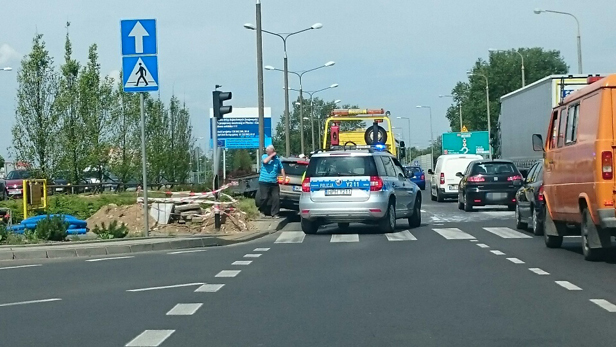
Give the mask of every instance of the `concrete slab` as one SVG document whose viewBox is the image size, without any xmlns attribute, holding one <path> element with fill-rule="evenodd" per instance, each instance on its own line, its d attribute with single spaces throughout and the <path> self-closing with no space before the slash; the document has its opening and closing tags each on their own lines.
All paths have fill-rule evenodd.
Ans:
<svg viewBox="0 0 616 347">
<path fill-rule="evenodd" d="M 13 252 L 9 250 L 1 250 L 0 253 L 0 261 L 5 260 L 13 260 Z"/>
<path fill-rule="evenodd" d="M 131 249 L 130 245 L 108 245 L 104 248 L 106 248 L 107 255 L 127 254 L 131 253 Z"/>
<path fill-rule="evenodd" d="M 47 250 L 47 257 L 50 258 L 66 258 L 77 257 L 77 254 L 75 249 L 51 249 Z"/>
<path fill-rule="evenodd" d="M 14 252 L 13 250 L 14 259 L 18 260 L 23 259 L 46 259 L 47 257 L 47 252 L 44 250 L 15 250 Z"/>
<path fill-rule="evenodd" d="M 151 244 L 135 244 L 130 246 L 130 252 L 133 253 L 146 252 L 153 251 L 153 245 Z"/>
<path fill-rule="evenodd" d="M 167 250 L 174 249 L 171 244 L 171 241 L 166 241 L 168 242 L 160 242 L 154 243 L 150 246 L 152 246 L 152 250 L 155 251 Z M 132 246 L 131 249 L 132 251 Z"/>
<path fill-rule="evenodd" d="M 76 253 L 78 257 L 83 257 L 100 256 L 107 255 L 107 251 L 106 246 L 102 245 L 98 247 L 76 248 Z"/>
</svg>

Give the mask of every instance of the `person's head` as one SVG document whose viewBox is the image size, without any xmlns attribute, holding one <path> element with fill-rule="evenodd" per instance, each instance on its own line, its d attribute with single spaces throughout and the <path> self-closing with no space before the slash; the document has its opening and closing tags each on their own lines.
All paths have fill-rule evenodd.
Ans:
<svg viewBox="0 0 616 347">
<path fill-rule="evenodd" d="M 266 147 L 266 152 L 269 156 L 270 155 L 275 152 L 275 149 L 273 145 L 270 145 Z"/>
</svg>

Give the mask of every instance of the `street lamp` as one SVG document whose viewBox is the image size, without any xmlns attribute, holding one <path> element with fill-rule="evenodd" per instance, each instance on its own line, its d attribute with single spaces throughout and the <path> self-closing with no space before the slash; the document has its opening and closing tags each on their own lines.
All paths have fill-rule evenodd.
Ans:
<svg viewBox="0 0 616 347">
<path fill-rule="evenodd" d="M 320 23 L 314 23 L 311 27 L 290 33 L 276 33 L 265 30 L 261 30 L 265 33 L 279 37 L 283 41 L 284 61 L 283 59 L 284 69 L 284 78 L 285 100 L 285 126 L 287 130 L 289 127 L 289 96 L 288 92 L 289 88 L 288 81 L 288 66 L 287 43 L 287 39 L 291 36 L 304 32 L 315 29 L 321 29 L 323 25 Z M 288 130 L 285 134 L 286 150 L 286 157 L 290 156 L 290 135 Z M 251 30 L 256 30 L 256 27 L 252 23 L 243 24 L 245 28 Z"/>
<path fill-rule="evenodd" d="M 534 11 L 535 14 L 541 14 L 542 12 L 559 14 L 564 15 L 566 15 L 574 18 L 577 24 L 577 44 L 578 66 L 578 73 L 582 75 L 582 59 L 581 40 L 581 36 L 580 25 L 579 21 L 576 16 L 570 13 L 566 12 L 550 10 L 545 10 L 537 8 Z"/>
<path fill-rule="evenodd" d="M 314 125 L 313 104 L 313 95 L 320 92 L 330 89 L 336 88 L 339 86 L 336 82 L 328 87 L 314 91 L 307 91 L 306 93 L 310 95 L 310 104 L 311 109 L 310 113 L 311 123 L 311 130 L 312 150 L 314 153 L 315 149 L 315 138 Z M 300 92 L 300 90 L 291 88 L 287 89 L 295 91 Z M 340 101 L 340 100 L 336 100 L 335 103 L 341 102 Z M 287 135 L 289 132 L 288 127 L 287 129 Z"/>
<path fill-rule="evenodd" d="M 462 105 L 461 100 L 457 100 L 458 102 L 459 112 L 460 130 L 461 132 L 463 127 L 462 110 Z M 452 95 L 439 95 L 439 98 L 447 97 L 455 100 L 455 97 Z"/>
<path fill-rule="evenodd" d="M 434 145 L 433 132 L 432 117 L 431 106 L 425 106 L 419 105 L 415 107 L 418 108 L 427 108 L 429 109 L 430 121 L 430 127 L 431 155 L 432 156 L 431 161 L 431 168 L 433 171 L 434 167 Z"/>
<path fill-rule="evenodd" d="M 329 61 L 324 64 L 314 68 L 307 70 L 299 72 L 291 71 L 286 71 L 298 76 L 300 85 L 300 104 L 303 105 L 303 85 L 302 81 L 303 75 L 309 72 L 317 70 L 325 67 L 329 67 L 335 65 L 335 61 Z M 304 137 L 303 128 L 304 130 L 303 121 L 304 119 L 303 114 L 303 107 L 300 107 L 300 129 L 302 129 L 300 136 L 300 141 L 301 153 L 305 155 Z M 278 69 L 272 66 L 264 66 L 264 69 L 284 72 L 284 70 Z"/>
<path fill-rule="evenodd" d="M 511 50 L 516 53 L 520 56 L 521 60 L 521 65 L 522 83 L 522 87 L 525 87 L 525 75 L 524 58 L 522 54 L 519 51 L 515 50 Z M 506 52 L 506 50 L 496 49 L 491 48 L 487 50 L 492 53 L 493 52 Z"/>
<path fill-rule="evenodd" d="M 490 109 L 489 88 L 489 84 L 488 77 L 484 74 L 478 73 L 474 73 L 471 71 L 467 71 L 468 76 L 472 76 L 474 75 L 483 77 L 485 79 L 486 85 L 485 89 L 486 91 L 486 96 L 487 126 L 488 132 L 489 146 L 489 159 L 492 160 L 491 129 Z"/>
<path fill-rule="evenodd" d="M 410 147 L 411 139 L 411 121 L 409 117 L 402 117 L 398 116 L 397 119 L 403 119 L 407 121 L 408 123 L 408 145 L 406 146 Z M 412 159 L 407 159 L 407 163 L 411 164 L 410 163 L 410 160 Z"/>
</svg>

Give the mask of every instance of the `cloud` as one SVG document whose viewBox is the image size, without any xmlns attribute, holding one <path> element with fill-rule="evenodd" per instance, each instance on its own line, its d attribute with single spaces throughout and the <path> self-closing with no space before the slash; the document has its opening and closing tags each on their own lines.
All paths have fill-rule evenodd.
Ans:
<svg viewBox="0 0 616 347">
<path fill-rule="evenodd" d="M 114 82 L 116 82 L 120 80 L 120 71 L 118 70 L 113 70 L 109 72 L 108 76 L 114 79 Z"/>
<path fill-rule="evenodd" d="M 4 44 L 0 46 L 0 65 L 2 64 L 6 64 L 12 62 L 18 62 L 21 58 L 21 54 L 17 52 L 17 51 L 7 44 Z"/>
</svg>

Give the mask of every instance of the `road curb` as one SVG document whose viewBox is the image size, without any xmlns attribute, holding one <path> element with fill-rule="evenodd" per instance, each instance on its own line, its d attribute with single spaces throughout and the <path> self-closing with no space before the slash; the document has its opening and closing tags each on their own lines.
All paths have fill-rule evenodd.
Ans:
<svg viewBox="0 0 616 347">
<path fill-rule="evenodd" d="M 273 221 L 263 221 L 262 226 L 265 230 L 252 232 L 241 235 L 236 234 L 209 236 L 199 236 L 185 237 L 180 239 L 166 238 L 139 239 L 107 240 L 96 242 L 85 242 L 81 244 L 33 245 L 22 245 L 0 249 L 0 261 L 35 259 L 84 258 L 97 256 L 116 255 L 180 249 L 200 248 L 230 245 L 254 240 L 271 234 L 280 230 L 289 223 L 288 217 Z"/>
</svg>

